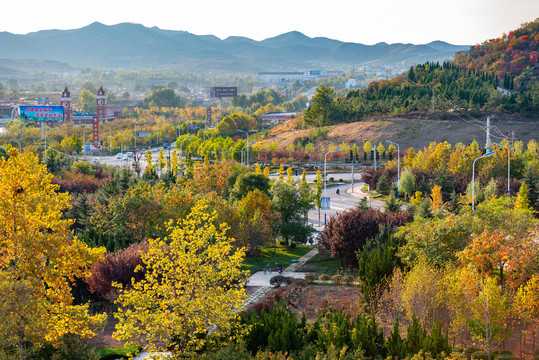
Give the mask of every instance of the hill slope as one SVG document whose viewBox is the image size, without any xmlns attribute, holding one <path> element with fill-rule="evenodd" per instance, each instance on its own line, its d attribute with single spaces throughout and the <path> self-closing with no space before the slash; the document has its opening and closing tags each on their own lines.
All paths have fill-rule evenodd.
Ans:
<svg viewBox="0 0 539 360">
<path fill-rule="evenodd" d="M 257 41 L 242 37 L 230 37 L 224 40 L 211 35 L 199 36 L 183 31 L 162 30 L 156 27 L 148 28 L 140 24 L 126 23 L 109 26 L 96 22 L 79 29 L 69 30 L 47 30 L 22 35 L 0 32 L 0 58 L 48 60 L 58 61 L 80 66 L 138 68 L 162 67 L 173 63 L 175 69 L 181 70 L 182 64 L 187 64 L 190 69 L 198 62 L 204 65 L 195 70 L 227 70 L 230 63 L 233 72 L 242 66 L 257 71 L 293 71 L 312 68 L 335 69 L 345 66 L 367 64 L 408 66 L 423 61 L 439 61 L 451 58 L 456 50 L 469 48 L 465 46 L 456 46 L 440 42 L 424 45 L 402 44 L 378 44 L 371 46 L 343 42 L 326 38 L 310 38 L 299 32 L 294 31 L 261 41 Z"/>
<path fill-rule="evenodd" d="M 479 142 L 480 146 L 484 146 L 486 137 L 485 131 L 477 125 L 457 120 L 434 120 L 406 118 L 397 118 L 391 119 L 383 118 L 376 120 L 366 120 L 359 122 L 323 127 L 328 130 L 326 139 L 316 139 L 312 142 L 317 146 L 321 144 L 327 147 L 328 143 L 339 144 L 343 142 L 350 144 L 356 143 L 361 149 L 364 139 L 377 144 L 383 141 L 385 148 L 388 144 L 384 140 L 391 140 L 400 144 L 401 150 L 411 147 L 417 149 L 425 147 L 432 141 L 440 142 L 447 141 L 453 145 L 459 142 L 468 144 L 475 139 Z M 272 128 L 267 136 L 256 141 L 263 141 L 270 145 L 274 140 L 281 149 L 292 143 L 296 144 L 303 139 L 312 137 L 314 128 L 300 130 L 296 129 L 297 119 L 293 119 Z M 515 140 L 521 140 L 527 142 L 531 139 L 536 139 L 539 135 L 535 122 L 521 119 L 517 117 L 498 116 L 491 118 L 493 125 L 504 134 L 515 134 Z M 499 141 L 497 135 L 493 133 L 492 141 Z M 480 119 L 485 125 L 487 119 Z"/>
</svg>

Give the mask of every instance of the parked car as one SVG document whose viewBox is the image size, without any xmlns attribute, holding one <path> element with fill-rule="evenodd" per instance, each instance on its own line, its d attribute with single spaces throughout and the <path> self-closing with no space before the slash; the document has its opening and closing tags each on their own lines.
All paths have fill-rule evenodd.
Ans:
<svg viewBox="0 0 539 360">
<path fill-rule="evenodd" d="M 96 156 L 93 160 L 93 163 L 99 163 L 100 161 L 101 160 L 97 157 Z"/>
<path fill-rule="evenodd" d="M 131 152 L 127 152 L 126 154 L 128 157 L 129 158 L 133 156 L 133 153 Z"/>
<path fill-rule="evenodd" d="M 129 160 L 129 156 L 126 154 L 124 154 L 122 158 L 123 161 L 128 161 Z"/>
<path fill-rule="evenodd" d="M 116 159 L 122 159 L 123 158 L 123 154 L 121 153 L 119 153 L 116 155 Z"/>
</svg>

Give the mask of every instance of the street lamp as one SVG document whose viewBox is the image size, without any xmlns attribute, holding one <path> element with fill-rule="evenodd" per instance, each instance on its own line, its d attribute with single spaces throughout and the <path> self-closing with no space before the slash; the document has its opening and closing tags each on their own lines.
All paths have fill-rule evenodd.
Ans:
<svg viewBox="0 0 539 360">
<path fill-rule="evenodd" d="M 241 132 L 242 132 L 246 134 L 246 143 L 249 143 L 249 138 L 248 134 L 249 135 L 247 131 L 241 130 L 239 129 L 236 131 Z M 247 163 L 248 161 L 248 154 L 249 152 L 247 148 L 247 155 L 246 153 L 247 157 L 246 155 L 247 159 Z M 243 152 L 241 153 L 242 157 L 242 161 L 241 161 L 243 165 Z"/>
<path fill-rule="evenodd" d="M 189 137 L 185 139 L 183 139 L 180 143 L 180 158 L 184 157 L 183 156 L 182 147 L 184 141 L 187 140 L 191 139 L 194 137 Z"/>
<path fill-rule="evenodd" d="M 22 154 L 22 148 L 20 142 L 14 139 L 10 139 L 8 140 L 14 142 L 18 143 L 19 147 L 19 153 Z"/>
<path fill-rule="evenodd" d="M 397 146 L 398 156 L 398 168 L 397 185 L 397 190 L 398 188 L 398 182 L 400 179 L 400 148 L 398 143 L 388 140 L 386 140 L 386 142 Z"/>
<path fill-rule="evenodd" d="M 111 130 L 112 128 L 112 124 L 109 124 L 109 143 L 110 151 L 110 155 L 112 155 L 112 134 Z"/>
<path fill-rule="evenodd" d="M 324 159 L 324 193 L 325 203 L 326 201 L 324 208 L 324 220 L 325 226 L 327 223 L 327 217 L 326 213 L 327 205 L 327 200 L 326 175 L 326 165 L 327 155 L 333 152 L 335 152 L 341 149 L 341 147 L 336 148 L 326 153 Z"/>
<path fill-rule="evenodd" d="M 251 143 L 243 147 L 241 151 L 242 151 L 242 159 L 243 157 L 243 152 L 246 147 L 248 152 L 248 147 L 249 147 L 255 144 L 257 142 L 252 142 L 254 143 Z M 247 161 L 246 165 L 247 164 L 248 167 L 249 165 L 249 164 Z M 242 163 L 242 167 L 244 165 L 243 161 Z M 247 160 L 248 161 L 248 157 Z"/>
<path fill-rule="evenodd" d="M 508 167 L 507 184 L 507 192 L 510 196 L 510 146 L 506 146 L 499 143 L 493 142 L 493 144 L 506 148 L 508 153 Z"/>
<path fill-rule="evenodd" d="M 472 211 L 474 214 L 474 206 L 475 188 L 475 162 L 480 159 L 483 158 L 493 155 L 495 152 L 496 151 L 492 151 L 490 152 L 485 154 L 475 159 L 473 163 L 472 172 Z"/>
</svg>

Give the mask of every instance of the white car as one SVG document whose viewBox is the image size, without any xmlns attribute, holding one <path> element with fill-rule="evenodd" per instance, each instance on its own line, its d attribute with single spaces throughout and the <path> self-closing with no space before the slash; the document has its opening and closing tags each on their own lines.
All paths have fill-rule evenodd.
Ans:
<svg viewBox="0 0 539 360">
<path fill-rule="evenodd" d="M 101 160 L 97 157 L 93 159 L 93 163 L 99 163 L 100 161 Z"/>
<path fill-rule="evenodd" d="M 132 158 L 133 154 L 132 152 L 127 152 L 127 154 L 126 154 L 129 159 L 131 156 Z"/>
<path fill-rule="evenodd" d="M 126 154 L 124 154 L 122 158 L 123 161 L 128 161 L 129 160 L 129 156 Z"/>
<path fill-rule="evenodd" d="M 121 153 L 119 153 L 116 155 L 116 159 L 122 159 L 123 158 L 123 154 Z"/>
</svg>

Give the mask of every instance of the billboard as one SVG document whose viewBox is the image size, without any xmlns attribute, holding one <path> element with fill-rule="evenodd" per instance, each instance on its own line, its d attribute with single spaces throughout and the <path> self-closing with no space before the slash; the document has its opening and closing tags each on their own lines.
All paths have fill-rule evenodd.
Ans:
<svg viewBox="0 0 539 360">
<path fill-rule="evenodd" d="M 213 98 L 234 97 L 238 96 L 237 95 L 237 87 L 211 87 L 210 90 L 210 96 Z"/>
<path fill-rule="evenodd" d="M 35 121 L 64 121 L 64 106 L 19 106 L 20 115 L 20 119 L 24 120 Z"/>
</svg>

